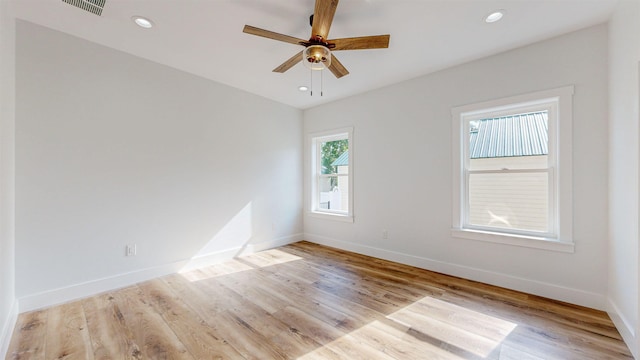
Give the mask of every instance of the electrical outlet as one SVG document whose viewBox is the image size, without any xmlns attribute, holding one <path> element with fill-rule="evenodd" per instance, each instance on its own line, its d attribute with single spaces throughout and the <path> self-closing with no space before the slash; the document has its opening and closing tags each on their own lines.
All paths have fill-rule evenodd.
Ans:
<svg viewBox="0 0 640 360">
<path fill-rule="evenodd" d="M 128 256 L 136 256 L 137 254 L 137 245 L 135 244 L 131 245 L 126 245 L 125 250 L 125 255 Z"/>
<path fill-rule="evenodd" d="M 386 229 L 382 231 L 382 239 L 388 239 L 388 232 Z"/>
</svg>

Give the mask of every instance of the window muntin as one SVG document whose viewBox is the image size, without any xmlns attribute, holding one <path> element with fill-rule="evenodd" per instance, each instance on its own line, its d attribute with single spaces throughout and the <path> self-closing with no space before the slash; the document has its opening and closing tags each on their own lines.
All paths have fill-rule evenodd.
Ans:
<svg viewBox="0 0 640 360">
<path fill-rule="evenodd" d="M 312 188 L 312 213 L 321 214 L 327 214 L 348 217 L 352 217 L 352 148 L 352 129 L 343 129 L 312 136 L 313 181 Z"/>
</svg>

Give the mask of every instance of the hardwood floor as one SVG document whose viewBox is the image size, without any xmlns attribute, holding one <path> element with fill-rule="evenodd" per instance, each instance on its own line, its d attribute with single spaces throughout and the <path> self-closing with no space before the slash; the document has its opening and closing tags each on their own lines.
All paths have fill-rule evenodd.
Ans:
<svg viewBox="0 0 640 360">
<path fill-rule="evenodd" d="M 177 274 L 63 305 L 20 315 L 9 350 L 8 359 L 383 359 L 501 359 L 518 360 L 553 359 L 633 359 L 607 315 L 603 312 L 538 297 L 305 242 L 255 254 L 184 274 Z"/>
</svg>

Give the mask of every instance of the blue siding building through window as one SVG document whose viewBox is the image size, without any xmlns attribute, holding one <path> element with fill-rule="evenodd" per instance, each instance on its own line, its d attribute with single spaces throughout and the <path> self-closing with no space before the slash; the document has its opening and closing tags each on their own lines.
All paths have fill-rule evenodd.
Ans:
<svg viewBox="0 0 640 360">
<path fill-rule="evenodd" d="M 348 150 L 343 153 L 335 160 L 331 163 L 331 166 L 341 166 L 348 165 L 348 161 L 349 159 L 348 154 Z"/>
</svg>

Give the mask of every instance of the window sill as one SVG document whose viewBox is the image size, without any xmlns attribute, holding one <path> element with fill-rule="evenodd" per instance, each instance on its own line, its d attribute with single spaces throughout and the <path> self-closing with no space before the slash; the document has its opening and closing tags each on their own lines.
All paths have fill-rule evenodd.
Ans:
<svg viewBox="0 0 640 360">
<path fill-rule="evenodd" d="M 307 213 L 307 214 L 312 217 L 329 220 L 333 220 L 336 221 L 353 223 L 355 221 L 354 220 L 353 216 L 347 215 L 329 213 L 313 211 L 311 211 Z"/>
<path fill-rule="evenodd" d="M 510 245 L 562 252 L 570 253 L 574 253 L 575 251 L 573 242 L 564 242 L 549 238 L 500 233 L 466 229 L 454 229 L 450 230 L 453 237 L 466 239 L 483 241 Z"/>
</svg>

